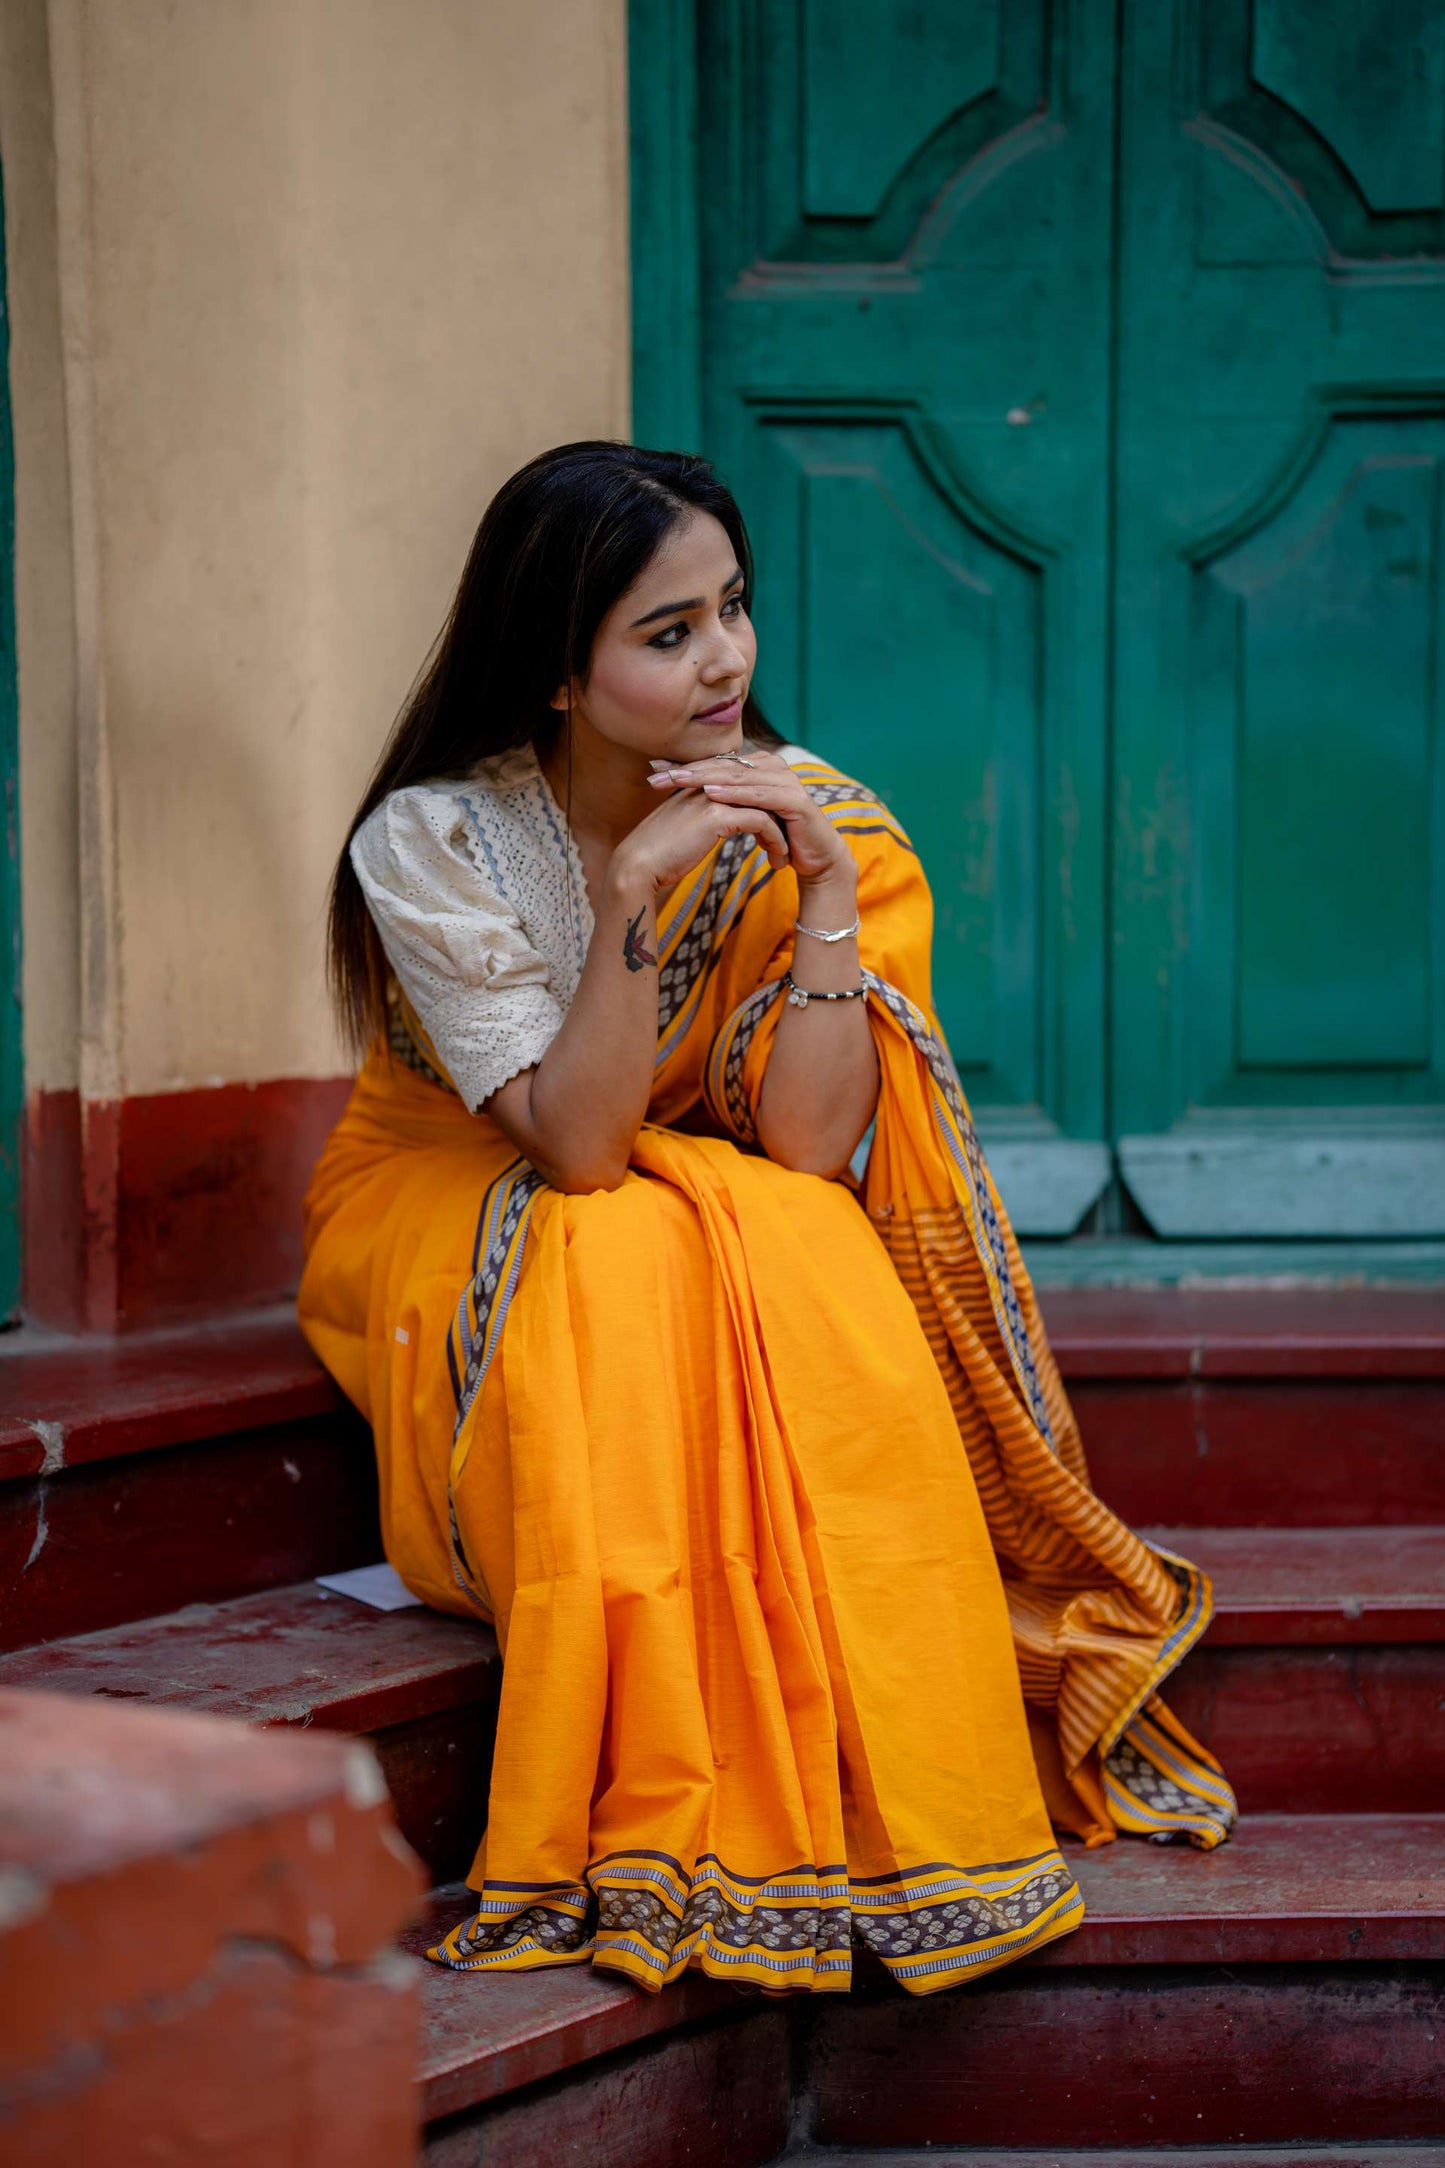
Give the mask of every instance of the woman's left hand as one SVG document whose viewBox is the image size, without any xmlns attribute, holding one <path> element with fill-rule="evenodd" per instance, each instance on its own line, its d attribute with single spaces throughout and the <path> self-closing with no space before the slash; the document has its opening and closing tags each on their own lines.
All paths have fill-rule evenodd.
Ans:
<svg viewBox="0 0 1445 2168">
<path fill-rule="evenodd" d="M 812 799 L 790 766 L 777 753 L 751 746 L 742 755 L 724 754 L 676 765 L 659 763 L 649 781 L 660 792 L 695 788 L 722 804 L 756 808 L 771 815 L 787 838 L 790 861 L 801 887 L 856 888 L 856 864 L 842 839 Z"/>
</svg>

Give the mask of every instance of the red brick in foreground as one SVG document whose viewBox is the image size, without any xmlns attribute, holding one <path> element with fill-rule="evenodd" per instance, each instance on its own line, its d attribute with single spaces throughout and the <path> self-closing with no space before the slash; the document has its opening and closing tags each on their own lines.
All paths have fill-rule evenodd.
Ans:
<svg viewBox="0 0 1445 2168">
<path fill-rule="evenodd" d="M 416 1968 L 389 1947 L 417 1902 L 421 1871 L 398 1835 L 371 1750 L 345 1738 L 257 1732 L 223 1719 L 44 1694 L 0 1690 L 0 2149 L 9 2168 L 39 2168 L 40 2162 L 192 2159 L 223 2168 L 398 2168 L 415 2159 Z"/>
</svg>

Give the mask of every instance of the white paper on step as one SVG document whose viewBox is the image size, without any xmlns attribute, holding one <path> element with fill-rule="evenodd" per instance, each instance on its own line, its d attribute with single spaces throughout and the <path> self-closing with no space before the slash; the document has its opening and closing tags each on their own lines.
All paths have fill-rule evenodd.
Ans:
<svg viewBox="0 0 1445 2168">
<path fill-rule="evenodd" d="M 388 1563 L 378 1564 L 316 1577 L 317 1585 L 382 1611 L 392 1611 L 409 1607 L 420 1607 L 422 1601 L 411 1593 Z"/>
</svg>

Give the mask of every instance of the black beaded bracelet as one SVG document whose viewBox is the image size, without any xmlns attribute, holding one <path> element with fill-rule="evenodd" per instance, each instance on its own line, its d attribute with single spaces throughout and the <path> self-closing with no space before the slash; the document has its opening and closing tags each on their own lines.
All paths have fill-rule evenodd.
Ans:
<svg viewBox="0 0 1445 2168">
<path fill-rule="evenodd" d="M 868 990 L 866 984 L 861 982 L 856 988 L 830 992 L 811 991 L 797 986 L 790 970 L 784 973 L 784 982 L 788 988 L 787 1001 L 789 1005 L 805 1008 L 812 1001 L 847 1001 L 864 997 Z"/>
</svg>

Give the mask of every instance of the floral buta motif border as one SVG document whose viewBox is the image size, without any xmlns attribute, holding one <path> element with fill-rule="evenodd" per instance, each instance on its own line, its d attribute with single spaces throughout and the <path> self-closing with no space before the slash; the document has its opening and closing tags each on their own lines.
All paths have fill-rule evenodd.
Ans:
<svg viewBox="0 0 1445 2168">
<path fill-rule="evenodd" d="M 712 1854 L 699 1859 L 691 1876 L 667 1854 L 640 1852 L 612 1855 L 589 1868 L 584 1882 L 542 1887 L 486 1882 L 473 1917 L 454 1928 L 428 1955 L 458 1970 L 506 1971 L 585 1961 L 623 1972 L 646 1988 L 661 1988 L 691 1965 L 738 1982 L 776 1988 L 848 1989 L 857 1951 L 871 1953 L 902 1986 L 923 1994 L 987 1972 L 1076 1927 L 1083 1917 L 1083 1899 L 1062 1856 L 1052 1849 L 1029 1858 L 966 1869 L 938 1863 L 877 1878 L 851 1877 L 843 1867 L 801 1866 L 764 1878 L 732 1874 Z"/>
</svg>

